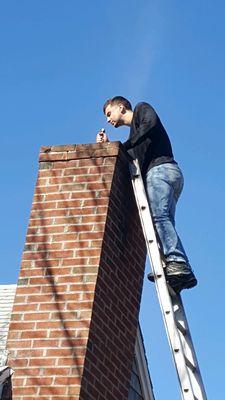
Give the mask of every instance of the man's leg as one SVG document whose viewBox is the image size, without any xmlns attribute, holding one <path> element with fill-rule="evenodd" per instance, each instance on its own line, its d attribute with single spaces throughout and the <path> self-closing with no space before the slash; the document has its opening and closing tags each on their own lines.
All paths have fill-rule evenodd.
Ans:
<svg viewBox="0 0 225 400">
<path fill-rule="evenodd" d="M 180 239 L 175 228 L 175 214 L 176 204 L 183 187 L 183 177 L 179 167 L 175 164 L 162 164 L 162 165 L 154 167 L 146 174 L 146 187 L 152 214 L 153 220 L 160 245 L 166 261 L 166 272 L 167 277 L 170 281 L 171 286 L 176 287 L 182 284 L 183 286 L 180 290 L 186 286 L 182 281 L 186 281 L 187 287 L 195 286 L 197 282 L 193 274 L 189 265 L 188 259 Z"/>
<path fill-rule="evenodd" d="M 180 239 L 175 228 L 175 212 L 176 204 L 183 186 L 183 178 L 181 173 L 176 164 L 164 164 L 151 168 L 146 177 L 146 187 L 151 209 L 154 224 L 159 238 L 162 251 L 165 257 L 166 261 L 178 261 L 188 263 L 188 259 Z"/>
</svg>

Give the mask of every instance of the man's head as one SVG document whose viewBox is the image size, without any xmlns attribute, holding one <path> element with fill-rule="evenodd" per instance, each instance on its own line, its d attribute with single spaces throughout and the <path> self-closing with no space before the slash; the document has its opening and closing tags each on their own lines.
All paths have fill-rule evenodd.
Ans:
<svg viewBox="0 0 225 400">
<path fill-rule="evenodd" d="M 116 96 L 106 101 L 103 107 L 103 111 L 106 116 L 108 122 L 116 128 L 123 125 L 130 125 L 131 120 L 133 115 L 131 103 L 125 98 L 121 96 Z"/>
</svg>

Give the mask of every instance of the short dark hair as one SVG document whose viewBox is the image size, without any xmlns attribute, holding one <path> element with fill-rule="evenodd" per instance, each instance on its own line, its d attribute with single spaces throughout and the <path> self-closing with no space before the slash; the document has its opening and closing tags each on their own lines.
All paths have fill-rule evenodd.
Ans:
<svg viewBox="0 0 225 400">
<path fill-rule="evenodd" d="M 125 98 L 121 96 L 116 96 L 114 97 L 109 99 L 105 102 L 103 106 L 103 111 L 105 115 L 105 111 L 108 105 L 112 105 L 121 104 L 128 110 L 132 110 L 132 107 L 130 102 Z"/>
</svg>

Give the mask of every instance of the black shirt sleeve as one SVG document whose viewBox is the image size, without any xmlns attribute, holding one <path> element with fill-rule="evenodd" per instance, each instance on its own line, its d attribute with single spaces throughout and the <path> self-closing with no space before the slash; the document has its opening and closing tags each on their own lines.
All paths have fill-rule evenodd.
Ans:
<svg viewBox="0 0 225 400">
<path fill-rule="evenodd" d="M 155 111 L 149 104 L 145 103 L 139 103 L 134 111 L 134 121 L 131 123 L 135 124 L 135 129 L 133 129 L 133 133 L 127 141 L 123 144 L 126 150 L 127 150 L 134 147 L 147 136 L 150 138 L 151 130 L 156 126 L 157 122 L 157 115 Z"/>
</svg>

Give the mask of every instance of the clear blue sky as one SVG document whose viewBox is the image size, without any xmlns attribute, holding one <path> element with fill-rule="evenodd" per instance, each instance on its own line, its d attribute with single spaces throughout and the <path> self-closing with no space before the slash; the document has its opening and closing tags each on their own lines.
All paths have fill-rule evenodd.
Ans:
<svg viewBox="0 0 225 400">
<path fill-rule="evenodd" d="M 1 239 L 1 283 L 13 283 L 17 281 L 20 260 L 25 238 L 36 175 L 39 149 L 41 145 L 95 142 L 95 133 L 106 124 L 101 109 L 103 101 L 107 98 L 119 94 L 129 98 L 134 104 L 140 101 L 148 101 L 156 108 L 171 138 L 176 159 L 182 168 L 185 176 L 185 188 L 177 210 L 177 227 L 199 281 L 198 288 L 185 292 L 183 296 L 209 400 L 224 400 L 224 359 L 225 355 L 224 324 L 224 171 L 225 128 L 224 115 L 225 85 L 224 73 L 225 69 L 224 45 L 225 37 L 224 17 L 225 9 L 224 1 L 181 0 L 129 0 L 108 2 L 101 0 L 79 2 L 70 0 L 8 1 L 0 4 L 0 99 L 1 121 Z M 141 320 L 153 383 L 157 400 L 180 400 L 179 391 L 154 287 L 145 281 L 141 312 Z M 129 130 L 115 130 L 111 127 L 106 127 L 111 140 L 125 140 Z"/>
</svg>

